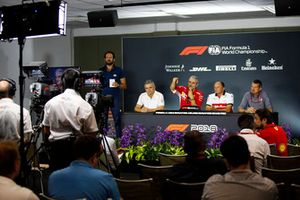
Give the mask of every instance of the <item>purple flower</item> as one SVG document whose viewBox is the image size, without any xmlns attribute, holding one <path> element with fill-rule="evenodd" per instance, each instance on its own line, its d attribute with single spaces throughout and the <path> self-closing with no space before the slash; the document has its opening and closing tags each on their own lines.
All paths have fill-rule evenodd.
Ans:
<svg viewBox="0 0 300 200">
<path fill-rule="evenodd" d="M 223 141 L 228 137 L 228 133 L 226 129 L 225 128 L 221 129 L 219 128 L 214 132 L 212 133 L 208 142 L 207 146 L 210 148 L 219 148 Z"/>
<path fill-rule="evenodd" d="M 120 145 L 122 148 L 126 148 L 132 145 L 138 146 L 142 145 L 146 142 L 147 138 L 146 133 L 145 134 L 146 129 L 140 124 L 136 124 L 134 125 L 129 125 L 122 130 L 122 135 L 120 141 Z"/>
</svg>

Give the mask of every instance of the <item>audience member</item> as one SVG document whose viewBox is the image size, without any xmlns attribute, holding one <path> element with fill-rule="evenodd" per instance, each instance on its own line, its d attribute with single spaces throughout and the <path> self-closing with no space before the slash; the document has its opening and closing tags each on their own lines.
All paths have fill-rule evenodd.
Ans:
<svg viewBox="0 0 300 200">
<path fill-rule="evenodd" d="M 263 139 L 257 136 L 254 131 L 255 127 L 254 121 L 254 117 L 252 115 L 248 114 L 242 114 L 238 119 L 238 125 L 241 130 L 239 135 L 245 139 L 247 143 L 251 154 L 254 158 L 255 168 L 255 172 L 259 174 L 261 174 L 261 168 L 266 165 L 266 159 L 268 154 L 269 156 L 270 152 L 270 148 L 268 143 Z"/>
<path fill-rule="evenodd" d="M 51 170 L 56 170 L 68 166 L 73 159 L 72 152 L 72 146 L 76 136 L 83 134 L 90 134 L 95 135 L 98 129 L 94 113 L 92 106 L 81 97 L 78 91 L 79 89 L 79 83 L 80 73 L 74 69 L 67 69 L 62 76 L 62 80 L 64 92 L 54 97 L 46 103 L 44 108 L 43 129 L 44 134 L 48 137 L 50 149 L 49 151 L 50 157 L 50 166 Z"/>
<path fill-rule="evenodd" d="M 185 109 L 192 106 L 198 107 L 200 110 L 203 102 L 203 99 L 204 93 L 197 89 L 199 82 L 199 80 L 197 76 L 193 75 L 189 77 L 188 84 L 187 86 L 178 86 L 179 77 L 174 77 L 172 80 L 170 87 L 170 90 L 178 95 L 180 99 L 180 109 Z"/>
<path fill-rule="evenodd" d="M 255 199 L 258 200 L 273 199 L 277 199 L 278 193 L 275 183 L 271 180 L 255 173 L 250 170 L 250 154 L 247 143 L 243 138 L 237 135 L 233 135 L 226 139 L 221 145 L 220 149 L 231 171 L 223 175 L 214 175 L 208 179 L 205 185 L 202 198 L 204 200 L 231 200 L 236 199 L 251 200 Z"/>
<path fill-rule="evenodd" d="M 288 156 L 288 152 L 287 145 L 288 142 L 286 133 L 283 129 L 283 128 L 277 125 L 273 122 L 272 116 L 270 111 L 266 109 L 260 109 L 255 112 L 255 122 L 256 126 L 259 130 L 257 131 L 257 135 L 265 140 L 270 144 L 276 144 L 277 154 L 279 156 Z"/>
<path fill-rule="evenodd" d="M 103 88 L 103 95 L 112 95 L 114 100 L 113 106 L 111 107 L 106 106 L 104 109 L 104 125 L 107 130 L 108 126 L 108 117 L 109 109 L 111 110 L 113 117 L 115 126 L 116 134 L 117 138 L 121 137 L 122 132 L 121 127 L 121 115 L 120 111 L 121 103 L 121 90 L 123 90 L 127 87 L 125 75 L 122 69 L 121 68 L 116 66 L 115 63 L 115 55 L 112 51 L 109 51 L 105 52 L 104 57 L 105 65 L 101 68 L 99 69 L 103 72 L 101 81 Z"/>
<path fill-rule="evenodd" d="M 100 170 L 95 168 L 98 164 L 98 160 L 101 153 L 102 153 L 101 142 L 94 137 L 89 135 L 83 135 L 76 140 L 74 144 L 74 153 L 76 160 L 71 163 L 69 167 L 56 171 L 51 174 L 49 178 L 48 185 L 48 192 L 51 197 L 55 199 L 65 200 L 74 199 L 104 200 L 111 199 L 116 200 L 120 199 L 120 196 L 117 185 L 112 175 Z"/>
<path fill-rule="evenodd" d="M 5 200 L 38 200 L 39 198 L 30 190 L 24 187 L 22 187 L 16 184 L 13 180 L 14 179 L 18 176 L 20 169 L 20 157 L 17 145 L 14 141 L 0 141 L 0 199 Z"/>
<path fill-rule="evenodd" d="M 259 80 L 253 80 L 251 86 L 250 91 L 245 93 L 241 102 L 238 108 L 238 112 L 255 113 L 256 110 L 259 109 L 263 109 L 265 108 L 272 112 L 272 105 L 270 100 L 266 92 L 262 90 L 262 82 Z"/>
<path fill-rule="evenodd" d="M 206 106 L 206 110 L 209 111 L 213 110 L 214 111 L 218 111 L 233 112 L 234 96 L 234 95 L 225 91 L 225 86 L 224 82 L 220 81 L 216 81 L 214 85 L 214 93 L 210 94 L 207 99 Z"/>
<path fill-rule="evenodd" d="M 156 90 L 155 83 L 151 80 L 147 80 L 144 85 L 145 91 L 144 93 L 140 94 L 137 103 L 135 107 L 135 111 L 138 112 L 154 112 L 158 110 L 163 110 L 164 108 L 164 98 L 163 94 L 157 91 Z"/>
<path fill-rule="evenodd" d="M 16 84 L 14 80 L 10 79 L 5 79 L 5 78 L 0 80 L 0 125 L 1 123 L 0 130 L 0 140 L 9 140 L 20 141 L 20 106 L 13 101 L 14 96 L 16 91 Z M 32 127 L 31 118 L 28 110 L 23 107 L 24 137 L 24 142 L 29 141 L 31 132 L 33 132 Z"/>
<path fill-rule="evenodd" d="M 185 134 L 184 139 L 184 150 L 187 154 L 186 162 L 182 164 L 178 164 L 168 171 L 167 178 L 180 182 L 205 182 L 211 175 L 219 173 L 224 174 L 227 172 L 227 169 L 224 161 L 220 159 L 207 159 L 204 152 L 206 148 L 206 142 L 204 138 L 203 134 L 198 131 L 194 130 L 195 131 L 190 131 Z"/>
</svg>

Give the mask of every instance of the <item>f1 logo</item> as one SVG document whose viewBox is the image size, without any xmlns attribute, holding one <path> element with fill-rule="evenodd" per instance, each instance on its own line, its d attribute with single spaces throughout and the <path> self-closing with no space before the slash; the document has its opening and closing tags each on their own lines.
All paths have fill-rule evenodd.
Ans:
<svg viewBox="0 0 300 200">
<path fill-rule="evenodd" d="M 208 46 L 189 46 L 187 47 L 186 47 L 181 51 L 180 56 L 186 56 L 192 54 L 201 55 L 207 50 Z"/>
</svg>

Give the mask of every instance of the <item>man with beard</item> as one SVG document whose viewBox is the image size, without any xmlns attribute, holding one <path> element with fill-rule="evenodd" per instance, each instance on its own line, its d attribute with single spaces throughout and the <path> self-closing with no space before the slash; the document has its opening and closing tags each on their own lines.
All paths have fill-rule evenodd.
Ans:
<svg viewBox="0 0 300 200">
<path fill-rule="evenodd" d="M 279 156 L 288 156 L 288 152 L 287 145 L 288 142 L 286 133 L 281 126 L 276 125 L 273 121 L 271 112 L 269 110 L 265 109 L 260 109 L 255 111 L 255 122 L 256 126 L 259 130 L 257 131 L 257 135 L 265 140 L 270 144 L 276 144 L 277 154 Z"/>
<path fill-rule="evenodd" d="M 135 107 L 135 111 L 138 112 L 154 112 L 158 110 L 163 110 L 164 108 L 164 98 L 162 94 L 160 92 L 156 91 L 155 84 L 152 80 L 147 80 L 144 85 L 145 91 L 144 93 L 140 94 L 137 103 Z"/>
<path fill-rule="evenodd" d="M 262 82 L 259 80 L 253 80 L 251 86 L 250 91 L 249 91 L 245 93 L 241 102 L 241 103 L 238 108 L 238 112 L 245 113 L 256 113 L 254 112 L 258 109 L 268 109 L 271 113 L 272 111 L 272 105 L 270 100 L 267 94 L 263 89 L 262 91 Z"/>
<path fill-rule="evenodd" d="M 185 109 L 191 106 L 198 107 L 198 109 L 201 109 L 204 93 L 197 89 L 197 88 L 199 81 L 197 76 L 193 75 L 189 77 L 188 85 L 186 86 L 178 86 L 179 77 L 174 77 L 170 86 L 170 90 L 174 93 L 176 93 L 180 98 L 180 109 Z"/>
<path fill-rule="evenodd" d="M 115 127 L 116 133 L 116 137 L 121 137 L 121 116 L 120 111 L 121 97 L 121 89 L 126 89 L 126 79 L 123 70 L 119 67 L 115 66 L 115 54 L 111 51 L 107 51 L 104 55 L 105 66 L 99 69 L 103 72 L 101 81 L 103 88 L 103 95 L 112 95 L 114 99 L 113 106 L 114 107 L 108 107 L 108 106 L 104 108 L 104 125 L 107 130 L 108 126 L 108 118 L 109 108 L 110 108 L 113 116 Z"/>
</svg>

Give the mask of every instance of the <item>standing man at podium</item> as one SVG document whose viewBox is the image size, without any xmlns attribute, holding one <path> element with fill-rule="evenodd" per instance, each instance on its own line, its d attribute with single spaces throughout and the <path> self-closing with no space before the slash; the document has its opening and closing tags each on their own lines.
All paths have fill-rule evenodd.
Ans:
<svg viewBox="0 0 300 200">
<path fill-rule="evenodd" d="M 99 69 L 103 72 L 102 76 L 103 94 L 104 95 L 112 95 L 114 99 L 114 103 L 113 107 L 110 108 L 113 116 L 115 127 L 116 133 L 116 137 L 121 137 L 121 116 L 120 112 L 121 102 L 121 90 L 126 89 L 126 79 L 123 70 L 119 67 L 115 66 L 115 54 L 111 51 L 107 51 L 104 55 L 104 59 L 105 63 L 104 67 L 103 67 Z M 105 107 L 104 110 L 104 125 L 106 129 L 108 126 L 108 117 L 109 107 Z"/>
<path fill-rule="evenodd" d="M 180 100 L 180 109 L 186 109 L 189 107 L 198 107 L 200 110 L 203 102 L 203 99 L 204 93 L 197 89 L 199 81 L 198 77 L 194 75 L 193 75 L 189 77 L 189 78 L 187 86 L 178 86 L 179 79 L 178 77 L 174 77 L 172 80 L 170 87 L 170 89 L 175 95 L 175 93 L 179 96 Z"/>
</svg>

